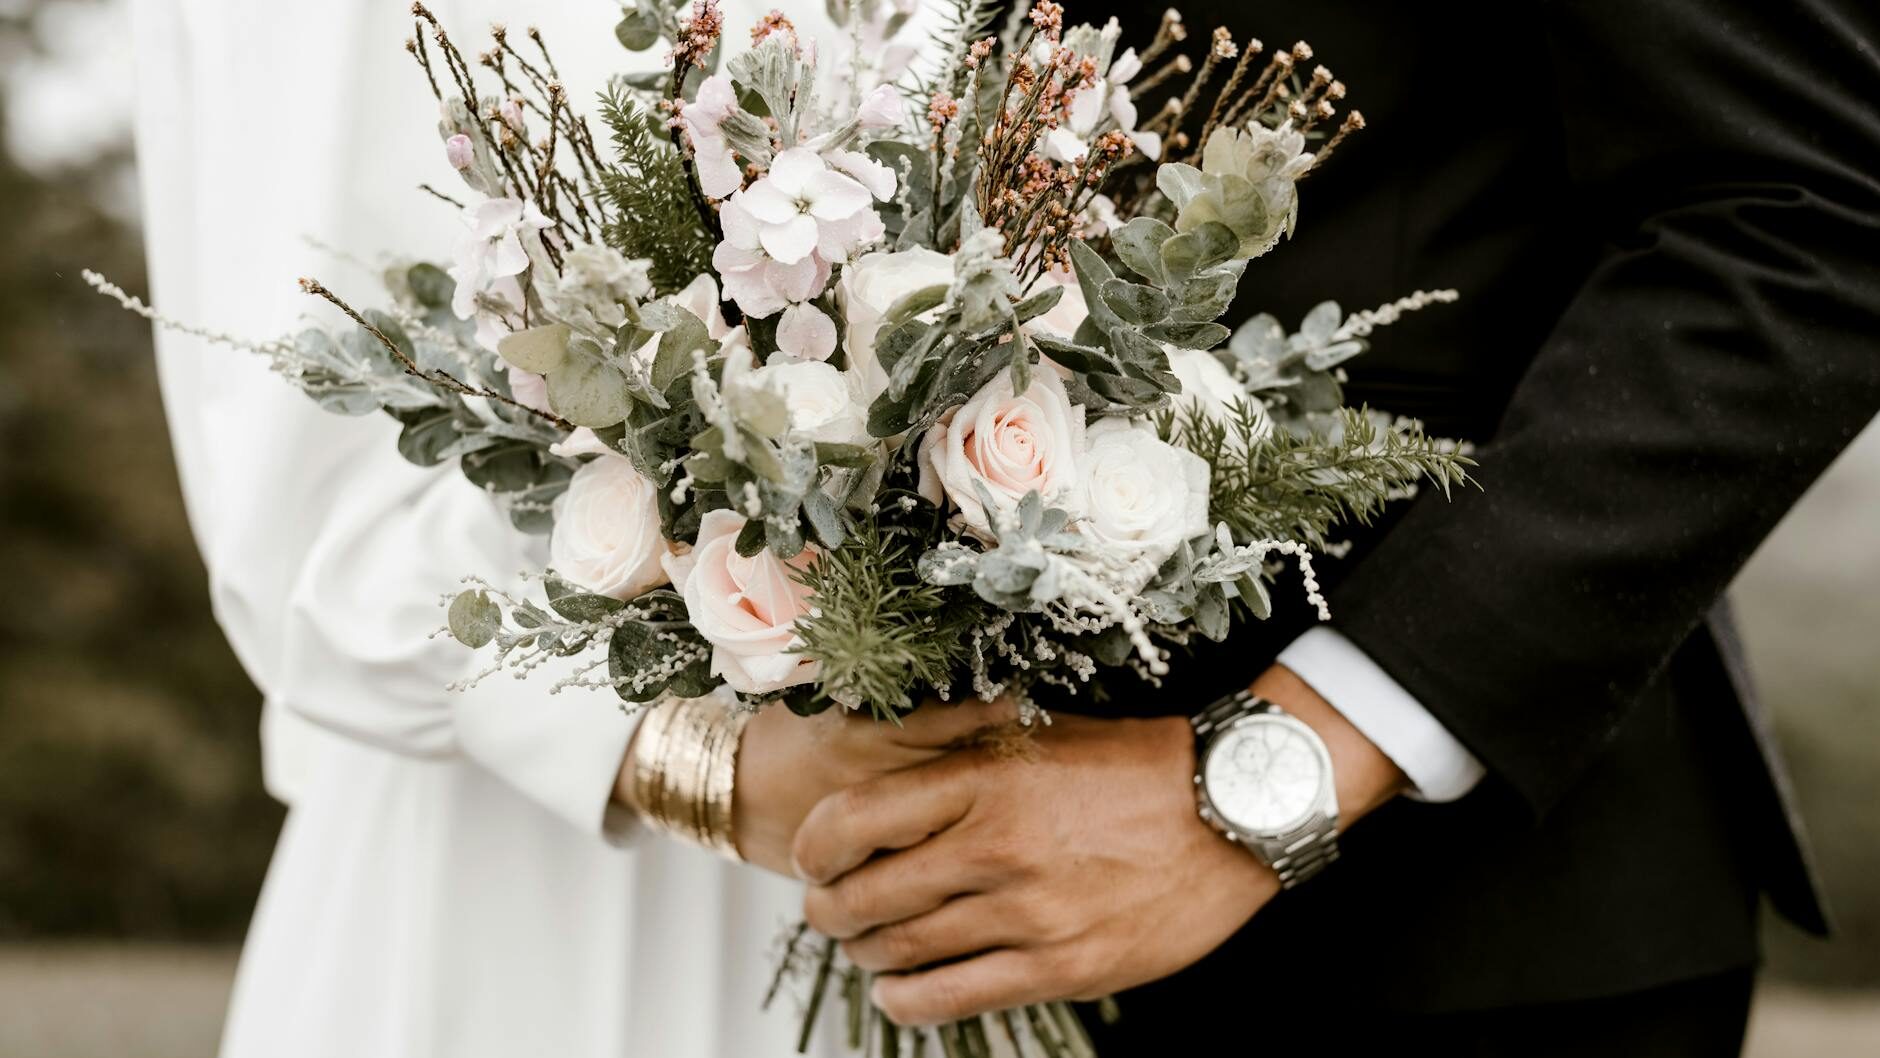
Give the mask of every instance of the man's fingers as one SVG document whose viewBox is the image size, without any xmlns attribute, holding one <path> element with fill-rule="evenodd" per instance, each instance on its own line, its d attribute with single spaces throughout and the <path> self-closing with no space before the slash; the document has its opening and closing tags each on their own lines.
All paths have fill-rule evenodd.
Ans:
<svg viewBox="0 0 1880 1058">
<path fill-rule="evenodd" d="M 926 913 L 895 920 L 842 942 L 843 953 L 858 967 L 873 972 L 901 972 L 1025 941 L 1022 927 L 1003 912 L 1000 899 L 990 894 L 974 893 L 954 898 Z"/>
<path fill-rule="evenodd" d="M 804 910 L 806 919 L 820 933 L 839 940 L 854 937 L 881 926 L 927 914 L 943 906 L 952 898 L 979 890 L 992 879 L 973 873 L 972 860 L 956 855 L 957 845 L 940 839 L 863 864 L 826 886 L 813 886 L 805 893 Z"/>
<path fill-rule="evenodd" d="M 812 808 L 797 831 L 793 847 L 793 862 L 799 877 L 824 886 L 866 861 L 877 851 L 907 848 L 948 827 L 965 816 L 972 803 L 972 787 L 965 770 L 955 765 L 953 757 L 875 778 L 829 795 Z"/>
<path fill-rule="evenodd" d="M 916 973 L 902 975 L 888 974 L 876 977 L 870 994 L 875 1004 L 896 1023 L 905 1026 L 931 1026 L 991 1011 L 1062 998 L 1072 990 L 1055 970 L 1062 960 L 1045 951 L 1006 948 Z"/>
<path fill-rule="evenodd" d="M 974 697 L 958 703 L 929 702 L 902 719 L 898 729 L 891 725 L 884 725 L 884 732 L 891 738 L 904 745 L 926 748 L 942 748 L 965 739 L 980 730 L 1015 722 L 1020 714 L 1014 699 L 1001 697 L 989 702 Z"/>
</svg>

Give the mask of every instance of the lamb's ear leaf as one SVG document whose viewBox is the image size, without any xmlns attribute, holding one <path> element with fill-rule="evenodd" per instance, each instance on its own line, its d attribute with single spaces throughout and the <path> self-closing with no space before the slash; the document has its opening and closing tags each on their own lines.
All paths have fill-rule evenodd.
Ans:
<svg viewBox="0 0 1880 1058">
<path fill-rule="evenodd" d="M 1116 278 L 1113 271 L 1097 252 L 1080 239 L 1070 241 L 1073 267 L 1090 313 L 1089 320 L 1094 320 L 1099 328 L 1106 330 L 1122 322 L 1103 300 L 1100 292 L 1106 282 Z"/>
<path fill-rule="evenodd" d="M 1239 247 L 1239 239 L 1227 225 L 1214 221 L 1208 221 L 1163 243 L 1160 250 L 1160 256 L 1171 280 L 1188 278 L 1231 259 Z"/>
<path fill-rule="evenodd" d="M 1117 254 L 1124 264 L 1144 278 L 1159 285 L 1167 285 L 1167 273 L 1161 254 L 1162 245 L 1176 236 L 1174 229 L 1161 221 L 1150 217 L 1137 217 L 1115 231 L 1112 242 Z"/>
<path fill-rule="evenodd" d="M 1022 300 L 1014 308 L 1014 316 L 1018 322 L 1023 323 L 1048 313 L 1060 303 L 1067 288 L 1061 285 L 1050 285 Z"/>
<path fill-rule="evenodd" d="M 901 324 L 943 304 L 949 291 L 949 284 L 935 284 L 910 292 L 897 299 L 882 317 L 881 327 L 885 329 L 897 327 Z"/>
</svg>

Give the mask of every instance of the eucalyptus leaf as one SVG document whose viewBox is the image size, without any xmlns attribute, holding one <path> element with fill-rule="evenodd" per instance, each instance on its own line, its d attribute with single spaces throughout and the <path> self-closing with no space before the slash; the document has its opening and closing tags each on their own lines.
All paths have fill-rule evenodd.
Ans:
<svg viewBox="0 0 1880 1058">
<path fill-rule="evenodd" d="M 664 392 L 676 379 L 692 371 L 697 350 L 704 349 L 708 357 L 717 351 L 717 343 L 711 340 L 705 324 L 691 313 L 681 310 L 677 313 L 682 318 L 676 321 L 661 335 L 652 368 L 652 384 L 656 391 Z"/>
<path fill-rule="evenodd" d="M 586 342 L 572 343 L 566 361 L 546 375 L 549 401 L 556 412 L 574 424 L 596 429 L 614 426 L 624 421 L 633 409 L 630 381 L 619 369 L 601 357 L 598 347 Z"/>
<path fill-rule="evenodd" d="M 442 269 L 430 263 L 417 263 L 406 271 L 406 281 L 413 295 L 422 304 L 431 308 L 450 306 L 455 288 L 455 281 Z"/>
<path fill-rule="evenodd" d="M 846 535 L 839 509 L 835 501 L 819 488 L 812 488 L 804 496 L 802 507 L 805 516 L 820 545 L 826 549 L 833 549 L 840 546 Z"/>
<path fill-rule="evenodd" d="M 461 592 L 453 600 L 447 610 L 447 620 L 451 636 L 470 648 L 480 648 L 493 640 L 501 627 L 501 609 L 484 591 L 472 589 Z"/>
<path fill-rule="evenodd" d="M 1147 330 L 1144 334 L 1156 340 L 1184 349 L 1210 350 L 1216 348 L 1228 339 L 1231 333 L 1226 326 L 1213 322 L 1170 322 Z"/>
<path fill-rule="evenodd" d="M 628 50 L 637 52 L 649 50 L 657 44 L 661 36 L 659 22 L 654 14 L 642 7 L 625 11 L 623 17 L 615 28 L 615 35 L 620 44 Z"/>
<path fill-rule="evenodd" d="M 530 328 L 505 335 L 498 341 L 497 353 L 510 365 L 533 373 L 546 375 L 561 367 L 567 357 L 572 331 L 568 324 L 554 323 Z"/>
<path fill-rule="evenodd" d="M 1203 173 L 1191 165 L 1183 163 L 1168 163 L 1157 167 L 1156 186 L 1178 210 L 1184 207 L 1203 190 L 1204 183 Z"/>
<path fill-rule="evenodd" d="M 588 592 L 558 576 L 550 576 L 544 581 L 550 608 L 570 621 L 587 622 L 599 621 L 623 608 L 624 604 L 621 600 Z"/>
<path fill-rule="evenodd" d="M 400 416 L 404 426 L 397 441 L 398 452 L 408 461 L 419 466 L 435 466 L 449 457 L 448 449 L 461 439 L 453 411 L 447 410 L 429 410 Z"/>
<path fill-rule="evenodd" d="M 734 542 L 735 549 L 739 555 L 746 557 L 754 556 L 763 550 L 765 546 L 764 523 L 762 519 L 753 519 L 745 522 Z"/>
</svg>

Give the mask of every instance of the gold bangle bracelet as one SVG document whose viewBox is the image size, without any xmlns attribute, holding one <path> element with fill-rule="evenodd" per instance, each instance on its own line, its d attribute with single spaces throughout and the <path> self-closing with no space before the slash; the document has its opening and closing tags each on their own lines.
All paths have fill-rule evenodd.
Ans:
<svg viewBox="0 0 1880 1058">
<path fill-rule="evenodd" d="M 636 740 L 628 799 L 649 825 L 737 860 L 733 809 L 737 752 L 750 712 L 720 698 L 666 699 L 647 709 Z"/>
</svg>

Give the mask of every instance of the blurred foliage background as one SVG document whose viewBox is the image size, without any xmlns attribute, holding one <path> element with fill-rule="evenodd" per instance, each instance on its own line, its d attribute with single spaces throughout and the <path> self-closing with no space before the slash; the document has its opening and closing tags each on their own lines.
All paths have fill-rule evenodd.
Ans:
<svg viewBox="0 0 1880 1058">
<path fill-rule="evenodd" d="M 157 393 L 148 327 L 89 292 L 77 276 L 85 266 L 103 271 L 134 293 L 145 289 L 128 134 L 128 44 L 119 0 L 0 0 L 0 415 L 0 554 L 6 557 L 12 599 L 0 609 L 0 942 L 63 940 L 230 942 L 242 935 L 283 811 L 262 792 L 257 755 L 258 695 L 232 657 L 208 610 L 204 573 L 186 524 Z M 1880 982 L 1880 721 L 1880 431 L 1871 429 L 1789 520 L 1742 577 L 1736 592 L 1752 659 L 1791 760 L 1841 931 L 1831 943 L 1808 938 L 1772 918 L 1768 932 L 1771 978 L 1814 988 L 1880 989 Z"/>
<path fill-rule="evenodd" d="M 205 576 L 186 523 L 156 385 L 149 327 L 94 295 L 77 277 L 84 266 L 100 269 L 134 290 L 145 290 L 143 253 L 137 233 L 127 125 L 78 120 L 68 141 L 47 143 L 44 127 L 67 121 L 55 104 L 23 105 L 14 95 L 61 91 L 60 51 L 91 39 L 80 11 L 98 4 L 0 5 L 0 130 L 8 147 L 0 155 L 0 440 L 0 552 L 8 563 L 10 603 L 0 608 L 0 937 L 88 936 L 235 939 L 244 929 L 282 812 L 261 790 L 257 753 L 258 698 L 208 613 Z"/>
</svg>

